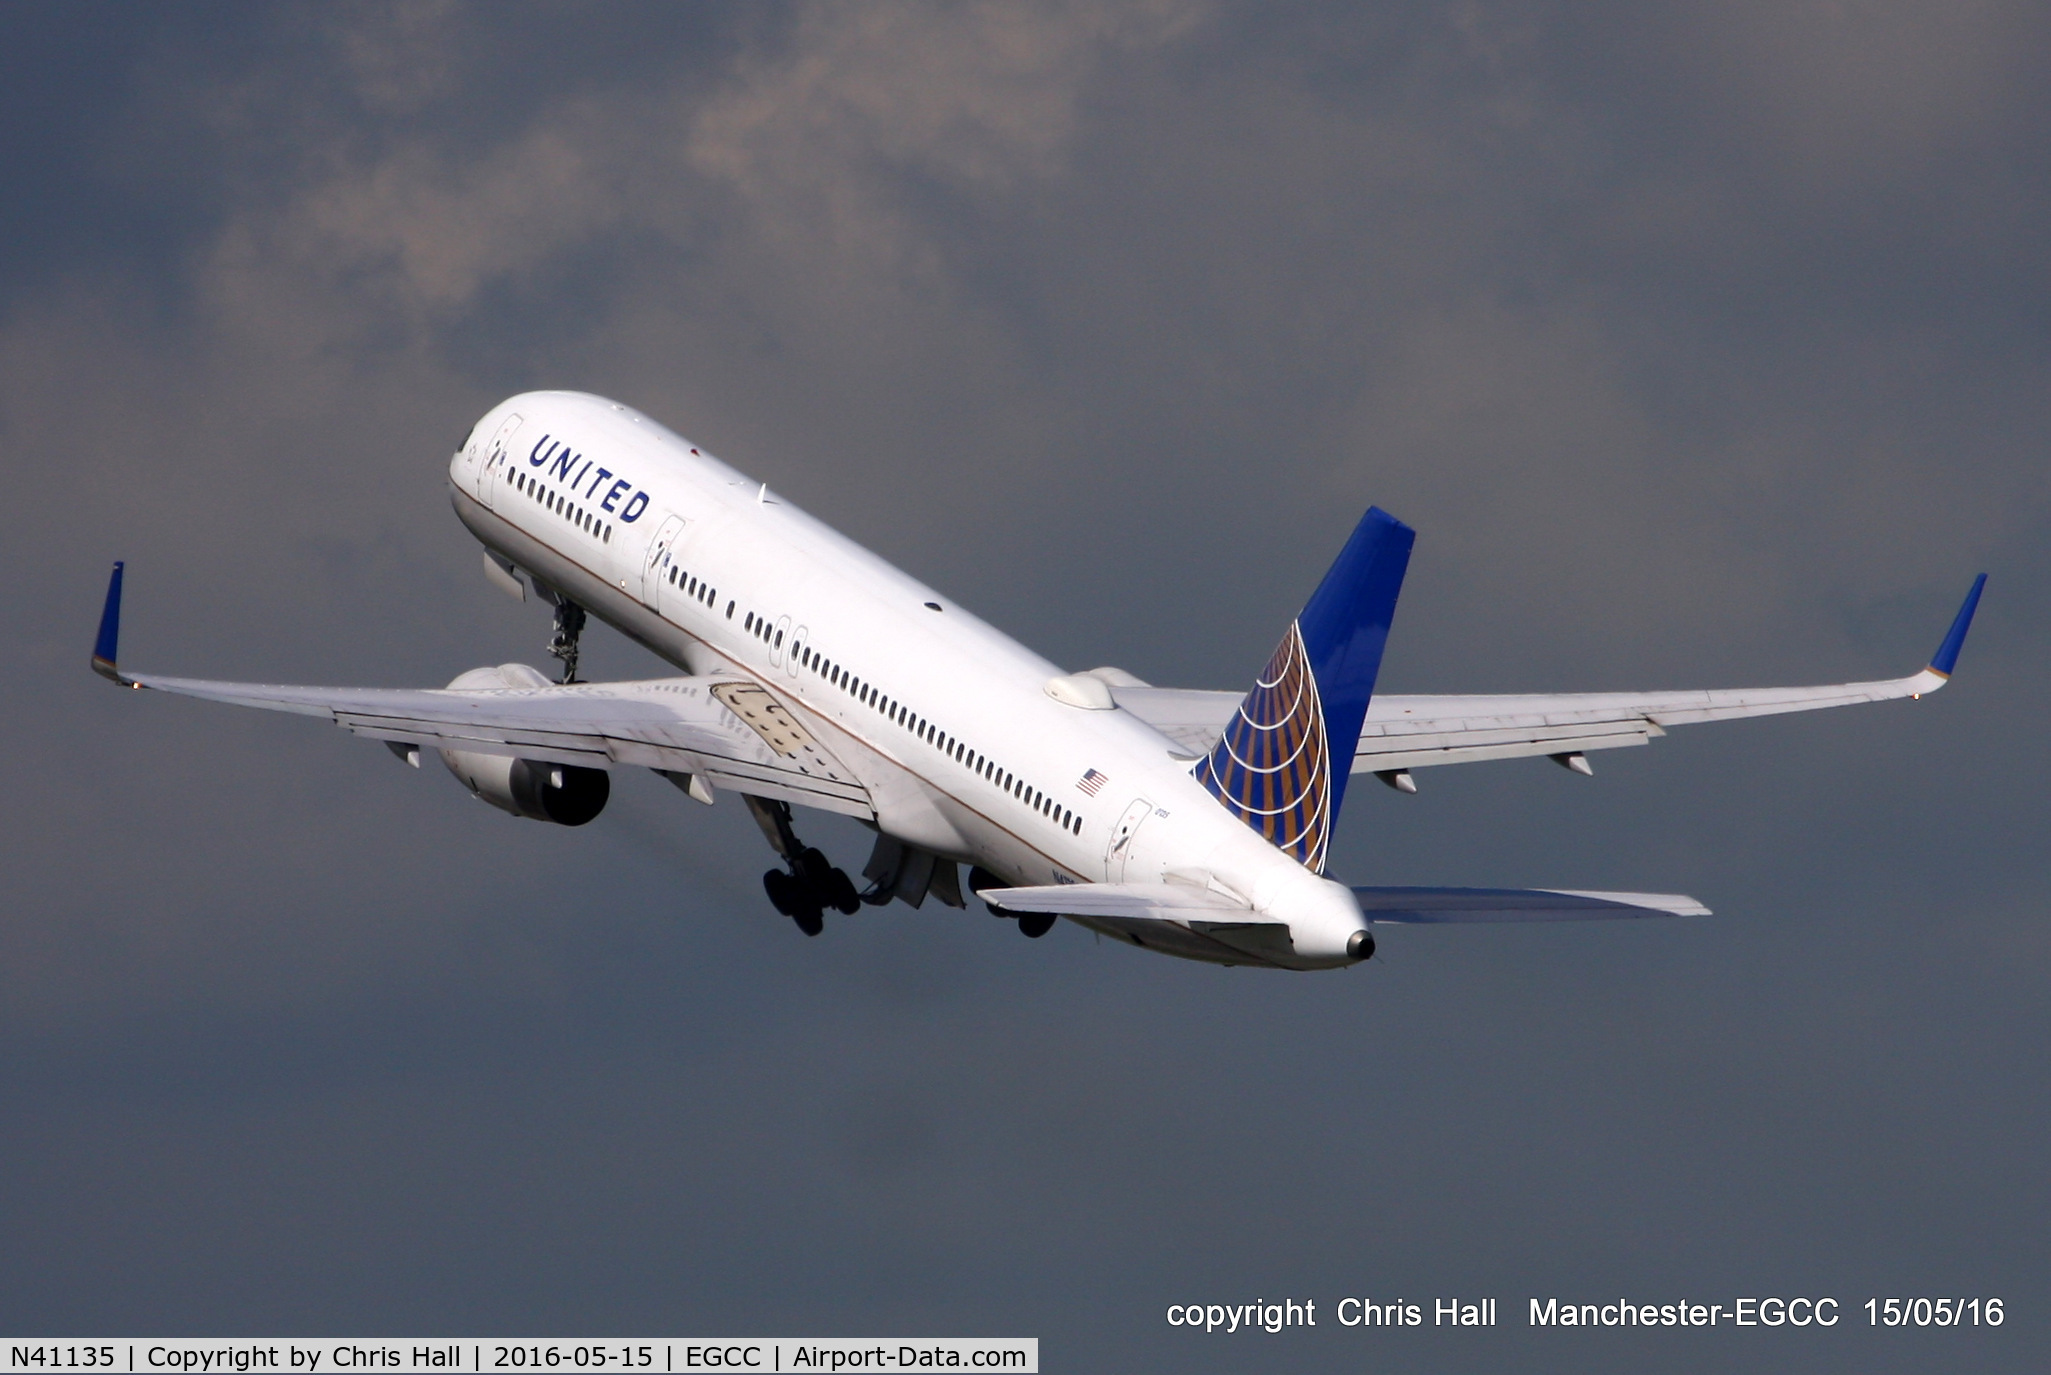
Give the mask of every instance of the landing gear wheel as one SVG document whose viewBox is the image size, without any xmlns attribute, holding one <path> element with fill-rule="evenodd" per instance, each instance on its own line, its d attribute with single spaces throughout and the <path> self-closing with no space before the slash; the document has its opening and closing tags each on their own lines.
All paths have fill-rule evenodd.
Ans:
<svg viewBox="0 0 2051 1375">
<path fill-rule="evenodd" d="M 794 864 L 795 875 L 820 907 L 834 909 L 844 914 L 852 914 L 860 909 L 860 899 L 846 873 L 831 864 L 830 860 L 818 848 L 805 848 L 798 856 Z"/>
<path fill-rule="evenodd" d="M 829 881 L 833 868 L 829 859 L 816 847 L 803 848 L 790 862 L 795 875 L 803 882 L 815 888 L 821 888 Z"/>
<path fill-rule="evenodd" d="M 764 890 L 778 912 L 791 918 L 807 936 L 818 936 L 823 930 L 822 906 L 804 884 L 783 870 L 771 869 L 763 875 Z"/>
<path fill-rule="evenodd" d="M 763 876 L 764 888 L 777 911 L 792 918 L 808 936 L 817 936 L 823 929 L 823 910 L 830 907 L 848 915 L 858 910 L 861 903 L 848 877 L 817 848 L 804 846 L 792 829 L 789 805 L 743 794 L 750 811 L 777 854 L 789 865 L 789 870 L 771 870 Z"/>
<path fill-rule="evenodd" d="M 1018 916 L 1019 928 L 1022 934 L 1029 938 L 1038 939 L 1050 931 L 1058 919 L 1057 914 L 1043 913 L 1023 913 Z"/>
</svg>

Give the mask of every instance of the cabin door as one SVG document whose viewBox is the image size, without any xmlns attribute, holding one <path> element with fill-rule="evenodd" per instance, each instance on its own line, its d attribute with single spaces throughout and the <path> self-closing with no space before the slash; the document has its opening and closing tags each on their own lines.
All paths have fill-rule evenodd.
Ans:
<svg viewBox="0 0 2051 1375">
<path fill-rule="evenodd" d="M 673 547 L 684 527 L 684 518 L 669 514 L 656 531 L 648 546 L 643 565 L 640 596 L 643 603 L 652 609 L 659 609 L 661 584 L 669 574 L 673 559 Z"/>
</svg>

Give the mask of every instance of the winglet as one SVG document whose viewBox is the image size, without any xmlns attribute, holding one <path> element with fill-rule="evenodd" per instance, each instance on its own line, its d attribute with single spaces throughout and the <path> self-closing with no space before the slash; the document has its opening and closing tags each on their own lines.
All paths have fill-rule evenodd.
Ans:
<svg viewBox="0 0 2051 1375">
<path fill-rule="evenodd" d="M 91 663 L 93 671 L 119 684 L 133 685 L 120 674 L 117 665 L 118 635 L 124 564 L 122 560 L 114 563 Z"/>
<path fill-rule="evenodd" d="M 1943 641 L 1929 664 L 1929 670 L 1947 678 L 1951 675 L 1980 599 L 1987 575 L 1983 573 L 1977 577 Z"/>
</svg>

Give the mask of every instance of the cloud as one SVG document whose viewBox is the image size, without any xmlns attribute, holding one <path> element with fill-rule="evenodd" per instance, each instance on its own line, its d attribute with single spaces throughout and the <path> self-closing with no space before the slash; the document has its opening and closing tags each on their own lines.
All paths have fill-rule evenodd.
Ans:
<svg viewBox="0 0 2051 1375">
<path fill-rule="evenodd" d="M 916 5 L 811 9 L 789 45 L 772 55 L 751 57 L 693 123 L 688 153 L 693 166 L 736 187 L 757 226 L 793 251 L 826 252 L 868 270 L 905 271 L 917 259 L 916 215 L 902 204 L 928 183 L 993 209 L 1068 171 L 1092 84 L 1108 61 L 1185 39 L 1203 23 L 1209 7 L 1171 0 L 1110 9 L 1087 5 Z"/>
</svg>

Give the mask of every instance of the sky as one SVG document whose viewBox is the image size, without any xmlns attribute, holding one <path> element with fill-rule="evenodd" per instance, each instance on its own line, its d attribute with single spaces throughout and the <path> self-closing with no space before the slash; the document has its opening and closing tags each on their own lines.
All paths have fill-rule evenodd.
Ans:
<svg viewBox="0 0 2051 1375">
<path fill-rule="evenodd" d="M 0 551 L 13 670 L 0 678 L 12 786 L 0 790 L 0 1328 L 13 1335 L 1037 1335 L 1049 1371 L 2040 1370 L 2051 1357 L 2045 682 L 2051 680 L 2051 267 L 2051 13 L 2005 0 L 1255 5 L 1145 0 L 1130 5 L 0 5 Z M 1351 881 L 1687 891 L 1717 914 L 1677 922 L 1387 931 L 1371 965 L 1313 976 L 1193 965 L 1103 944 L 1068 923 L 1037 943 L 979 911 L 870 909 L 808 942 L 761 895 L 769 854 L 744 811 L 622 774 L 606 815 L 580 831 L 515 821 L 318 723 L 112 689 L 85 666 L 110 561 L 128 560 L 123 664 L 196 676 L 416 686 L 544 652 L 545 617 L 493 590 L 446 497 L 446 458 L 490 405 L 530 387 L 582 388 L 632 403 L 1069 668 L 1111 664 L 1167 686 L 1247 686 L 1368 503 L 1419 530 L 1381 686 L 1407 692 L 1715 687 L 1893 677 L 1924 664 L 1975 573 L 1990 583 L 1954 684 L 1926 701 L 1685 730 L 1575 776 L 1536 760 L 1419 773 L 1420 794 L 1350 789 L 1333 871 Z M 1169 1303 L 1496 1296 L 1497 1329 L 1203 1334 L 1168 1326 Z M 1703 1300 L 1835 1296 L 1846 1319 L 1832 1331 L 1533 1332 L 1526 1301 Z M 1867 1298 L 2003 1298 L 1999 1329 L 1871 1330 Z M 593 628 L 587 677 L 663 672 L 622 636 Z M 800 831 L 853 867 L 866 833 L 816 816 Z"/>
</svg>

